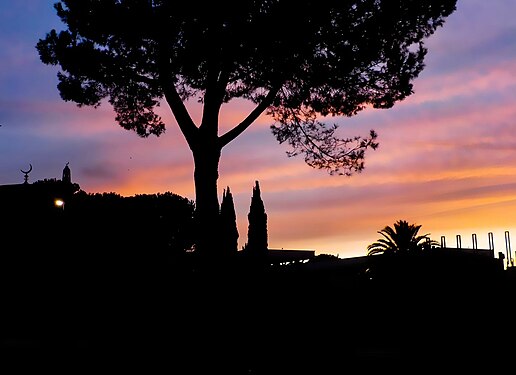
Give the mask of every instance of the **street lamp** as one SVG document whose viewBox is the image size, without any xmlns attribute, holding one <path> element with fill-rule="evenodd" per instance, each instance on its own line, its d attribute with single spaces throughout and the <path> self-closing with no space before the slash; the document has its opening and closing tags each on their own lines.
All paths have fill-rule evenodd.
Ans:
<svg viewBox="0 0 516 375">
<path fill-rule="evenodd" d="M 62 208 L 64 211 L 64 207 L 65 203 L 62 199 L 56 198 L 54 201 L 54 205 L 59 208 Z"/>
</svg>

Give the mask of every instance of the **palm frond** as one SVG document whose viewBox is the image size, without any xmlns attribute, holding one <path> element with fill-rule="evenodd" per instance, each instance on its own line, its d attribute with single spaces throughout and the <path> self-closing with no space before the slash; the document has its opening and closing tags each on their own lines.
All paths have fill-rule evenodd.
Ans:
<svg viewBox="0 0 516 375">
<path fill-rule="evenodd" d="M 430 239 L 430 234 L 418 235 L 422 225 L 410 224 L 404 220 L 399 220 L 394 223 L 393 227 L 389 226 L 386 226 L 381 230 L 377 232 L 383 237 L 379 239 L 375 242 L 367 246 L 367 254 L 370 255 L 382 253 L 392 253 L 396 254 L 407 253 L 412 253 L 424 251 L 429 246 L 433 246 L 440 245 L 435 241 Z"/>
</svg>

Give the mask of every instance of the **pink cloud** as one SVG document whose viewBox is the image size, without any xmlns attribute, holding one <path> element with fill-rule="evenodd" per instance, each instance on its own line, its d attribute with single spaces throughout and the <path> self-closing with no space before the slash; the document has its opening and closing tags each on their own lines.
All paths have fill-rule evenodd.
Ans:
<svg viewBox="0 0 516 375">
<path fill-rule="evenodd" d="M 501 92 L 505 91 L 509 94 L 514 93 L 514 88 L 516 85 L 516 78 L 513 72 L 516 71 L 516 61 L 502 61 L 497 65 L 473 66 L 439 75 L 439 79 L 424 79 L 424 73 L 420 80 L 415 81 L 414 94 L 405 101 L 411 105 L 432 101 L 448 101 L 458 97 L 470 97 L 491 92 L 499 96 Z"/>
</svg>

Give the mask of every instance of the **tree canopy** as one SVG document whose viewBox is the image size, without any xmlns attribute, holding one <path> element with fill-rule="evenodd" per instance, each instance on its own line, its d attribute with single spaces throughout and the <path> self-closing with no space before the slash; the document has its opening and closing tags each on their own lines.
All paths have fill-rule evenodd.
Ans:
<svg viewBox="0 0 516 375">
<path fill-rule="evenodd" d="M 354 116 L 366 107 L 389 108 L 413 92 L 412 82 L 424 68 L 424 58 L 427 50 L 423 43 L 455 9 L 456 0 L 269 0 L 209 3 L 205 2 L 177 2 L 170 0 L 61 0 L 55 4 L 56 12 L 67 28 L 61 31 L 52 30 L 36 44 L 42 63 L 60 66 L 58 89 L 63 100 L 96 107 L 108 100 L 116 113 L 116 120 L 123 128 L 135 131 L 139 136 L 160 135 L 165 131 L 165 123 L 155 110 L 163 102 L 167 103 L 192 152 L 195 167 L 196 221 L 199 227 L 198 249 L 217 246 L 216 222 L 220 220 L 217 190 L 218 168 L 222 149 L 246 130 L 262 114 L 270 115 L 272 122 L 271 129 L 278 142 L 290 144 L 289 156 L 302 155 L 308 165 L 336 174 L 349 175 L 363 170 L 366 149 L 377 149 L 377 134 L 373 129 L 365 136 L 341 137 L 337 131 L 338 125 L 327 120 L 334 116 Z M 238 98 L 254 102 L 254 109 L 219 135 L 219 116 L 222 105 Z M 186 106 L 189 98 L 202 103 L 202 116 L 199 123 L 194 122 Z"/>
<path fill-rule="evenodd" d="M 183 2 L 180 7 L 173 0 L 63 0 L 54 4 L 58 15 L 69 28 L 60 32 L 53 30 L 36 45 L 43 63 L 61 66 L 58 88 L 63 99 L 82 105 L 98 106 L 106 97 L 116 112 L 116 119 L 122 127 L 136 131 L 141 136 L 162 134 L 166 125 L 154 110 L 165 97 L 190 145 L 203 127 L 217 129 L 207 123 L 216 119 L 221 104 L 236 98 L 249 99 L 257 108 L 231 130 L 216 139 L 220 146 L 227 145 L 265 111 L 275 120 L 272 130 L 279 142 L 292 145 L 291 155 L 303 154 L 308 164 L 335 173 L 347 174 L 363 169 L 364 149 L 377 147 L 375 131 L 365 137 L 337 138 L 334 126 L 318 120 L 321 116 L 353 116 L 366 107 L 388 108 L 412 93 L 412 80 L 424 69 L 425 41 L 455 8 L 456 0 L 370 0 L 310 1 L 276 0 L 219 2 L 214 6 L 196 2 Z M 205 104 L 201 126 L 195 126 L 182 102 L 193 97 Z"/>
</svg>

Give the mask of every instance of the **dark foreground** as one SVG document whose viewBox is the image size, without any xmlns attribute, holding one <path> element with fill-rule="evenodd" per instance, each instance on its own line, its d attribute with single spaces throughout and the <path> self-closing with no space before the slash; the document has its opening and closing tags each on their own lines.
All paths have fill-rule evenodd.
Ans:
<svg viewBox="0 0 516 375">
<path fill-rule="evenodd" d="M 416 259 L 360 269 L 333 263 L 262 269 L 245 264 L 198 267 L 164 257 L 125 253 L 106 255 L 41 252 L 3 253 L 1 261 L 1 289 L 2 313 L 0 342 L 3 348 L 31 348 L 59 350 L 90 349 L 116 359 L 116 353 L 135 354 L 153 353 L 154 362 L 162 361 L 166 369 L 179 374 L 302 374 L 341 374 L 353 367 L 397 365 L 415 360 L 420 364 L 460 362 L 469 363 L 475 359 L 499 362 L 514 352 L 509 328 L 514 320 L 515 280 L 511 272 L 485 267 L 456 268 L 440 259 Z"/>
</svg>

